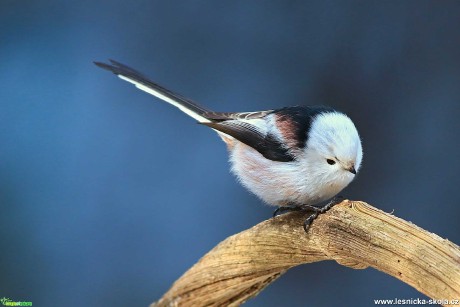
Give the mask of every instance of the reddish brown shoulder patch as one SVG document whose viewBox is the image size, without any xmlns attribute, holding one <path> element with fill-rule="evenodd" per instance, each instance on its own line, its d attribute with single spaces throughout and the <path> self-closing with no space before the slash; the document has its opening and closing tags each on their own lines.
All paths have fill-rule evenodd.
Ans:
<svg viewBox="0 0 460 307">
<path fill-rule="evenodd" d="M 293 148 L 297 147 L 298 149 L 301 145 L 303 141 L 299 139 L 299 123 L 298 123 L 290 117 L 284 114 L 275 114 L 275 119 L 277 127 L 286 144 L 290 147 Z"/>
</svg>

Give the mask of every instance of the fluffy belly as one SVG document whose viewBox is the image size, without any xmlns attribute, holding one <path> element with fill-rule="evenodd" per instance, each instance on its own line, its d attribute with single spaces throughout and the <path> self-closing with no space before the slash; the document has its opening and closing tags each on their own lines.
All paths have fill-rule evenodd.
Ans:
<svg viewBox="0 0 460 307">
<path fill-rule="evenodd" d="M 259 153 L 250 147 L 238 142 L 231 152 L 230 161 L 232 164 L 232 171 L 246 188 L 270 205 L 275 205 L 279 206 L 297 203 L 299 204 L 309 202 L 310 197 L 298 188 L 300 182 L 294 182 L 295 174 L 299 170 L 295 162 L 279 162 L 266 159 Z"/>
<path fill-rule="evenodd" d="M 258 152 L 252 148 L 242 143 L 238 142 L 231 147 L 230 156 L 230 161 L 232 165 L 232 171 L 246 188 L 268 204 L 277 206 L 296 205 L 301 205 L 305 204 L 314 205 L 332 198 L 344 188 L 349 182 L 348 180 L 337 182 L 330 181 L 320 175 L 311 173 L 307 165 L 300 165 L 297 161 L 289 162 L 281 162 L 269 160 L 265 158 Z"/>
</svg>

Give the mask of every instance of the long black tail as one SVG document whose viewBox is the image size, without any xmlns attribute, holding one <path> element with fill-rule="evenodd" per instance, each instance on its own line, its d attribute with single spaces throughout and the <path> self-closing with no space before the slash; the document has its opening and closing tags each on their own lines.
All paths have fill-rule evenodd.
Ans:
<svg viewBox="0 0 460 307">
<path fill-rule="evenodd" d="M 98 62 L 94 62 L 97 66 L 112 72 L 122 79 L 133 84 L 138 88 L 165 101 L 178 108 L 185 113 L 200 122 L 204 123 L 213 121 L 212 119 L 208 119 L 205 114 L 212 112 L 192 101 L 167 89 L 152 81 L 137 71 L 125 65 L 110 59 L 110 64 Z"/>
</svg>

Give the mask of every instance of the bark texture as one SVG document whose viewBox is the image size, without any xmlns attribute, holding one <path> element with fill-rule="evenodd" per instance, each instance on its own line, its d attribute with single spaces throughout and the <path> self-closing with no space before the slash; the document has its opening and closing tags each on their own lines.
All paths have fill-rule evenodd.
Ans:
<svg viewBox="0 0 460 307">
<path fill-rule="evenodd" d="M 433 299 L 460 299 L 460 248 L 451 242 L 425 230 L 411 223 L 377 209 L 363 202 L 345 200 L 320 216 L 313 223 L 306 234 L 302 226 L 308 214 L 304 212 L 293 212 L 267 220 L 249 229 L 225 239 L 202 258 L 171 286 L 159 301 L 150 306 L 191 306 L 238 305 L 257 294 L 269 284 L 290 268 L 302 264 L 326 260 L 334 260 L 342 265 L 356 269 L 371 267 L 390 275 L 413 287 Z"/>
</svg>

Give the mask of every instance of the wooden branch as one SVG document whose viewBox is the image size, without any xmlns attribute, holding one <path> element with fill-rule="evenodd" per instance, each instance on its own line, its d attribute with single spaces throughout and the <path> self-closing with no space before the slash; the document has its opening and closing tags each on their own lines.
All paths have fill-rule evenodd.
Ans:
<svg viewBox="0 0 460 307">
<path fill-rule="evenodd" d="M 171 306 L 238 305 L 257 294 L 265 287 L 290 268 L 302 264 L 325 260 L 334 260 L 343 265 L 357 269 L 371 267 L 397 278 L 433 299 L 460 299 L 460 248 L 449 241 L 422 229 L 411 223 L 384 212 L 362 202 L 344 200 L 314 221 L 307 234 L 302 227 L 303 222 L 308 214 L 300 212 L 290 213 L 267 220 L 247 230 L 228 238 L 215 247 L 174 283 L 170 290 L 158 301 L 150 306 Z"/>
</svg>

